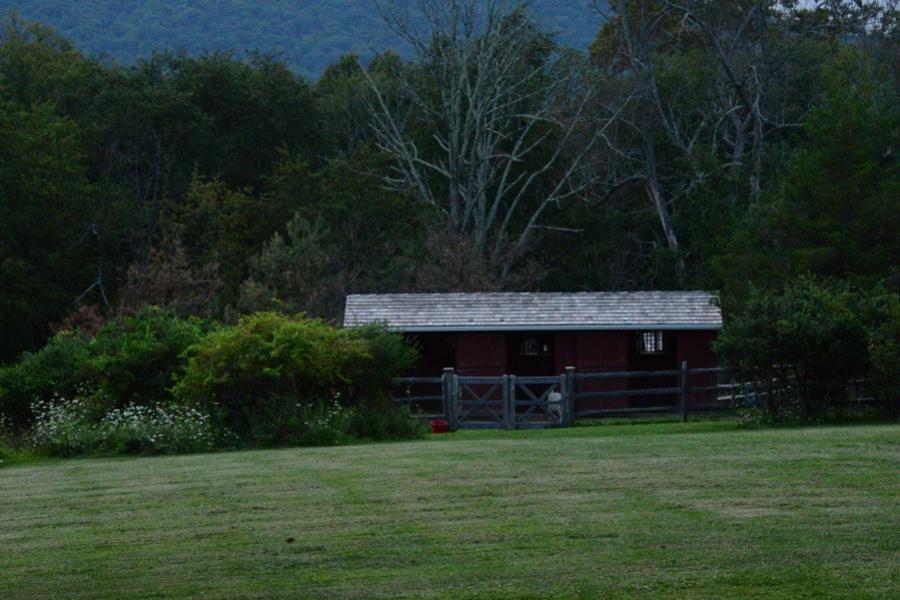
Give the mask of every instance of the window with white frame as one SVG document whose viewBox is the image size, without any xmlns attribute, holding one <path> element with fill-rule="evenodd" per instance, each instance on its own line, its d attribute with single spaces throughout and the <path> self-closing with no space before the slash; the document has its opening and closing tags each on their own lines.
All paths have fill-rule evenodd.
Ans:
<svg viewBox="0 0 900 600">
<path fill-rule="evenodd" d="M 664 342 L 664 333 L 661 331 L 652 331 L 648 332 L 642 332 L 639 337 L 639 351 L 648 354 L 661 353 L 665 351 Z"/>
</svg>

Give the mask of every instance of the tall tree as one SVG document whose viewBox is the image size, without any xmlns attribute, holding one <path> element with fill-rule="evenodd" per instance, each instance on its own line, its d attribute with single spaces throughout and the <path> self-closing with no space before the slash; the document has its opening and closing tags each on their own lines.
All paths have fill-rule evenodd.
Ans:
<svg viewBox="0 0 900 600">
<path fill-rule="evenodd" d="M 59 117 L 46 105 L 22 106 L 4 99 L 0 96 L 0 279 L 3 283 L 0 299 L 0 360 L 9 359 L 22 350 L 33 349 L 43 341 L 51 321 L 59 320 L 71 309 L 73 300 L 88 286 L 94 274 L 93 245 L 90 226 L 93 193 L 83 174 L 83 152 L 76 127 L 70 120 Z"/>
<path fill-rule="evenodd" d="M 873 67 L 868 57 L 858 48 L 845 48 L 827 65 L 819 89 L 830 89 L 803 125 L 804 138 L 782 168 L 777 186 L 752 206 L 731 239 L 727 251 L 715 259 L 732 297 L 744 297 L 749 282 L 772 288 L 805 273 L 854 281 L 869 286 L 882 281 L 895 287 L 900 285 L 900 249 L 895 236 L 900 227 L 900 168 L 898 137 L 900 130 L 900 104 L 896 78 Z"/>
<path fill-rule="evenodd" d="M 391 27 L 414 48 L 419 62 L 408 66 L 400 79 L 406 109 L 401 112 L 386 104 L 382 90 L 372 81 L 377 100 L 371 111 L 379 146 L 394 158 L 394 175 L 387 181 L 395 191 L 412 194 L 439 214 L 448 231 L 471 238 L 471 243 L 500 267 L 500 276 L 506 276 L 527 251 L 548 210 L 589 190 L 593 171 L 590 160 L 596 134 L 576 148 L 576 133 L 593 125 L 586 110 L 591 91 L 577 60 L 565 53 L 556 60 L 553 42 L 534 25 L 520 4 L 499 0 L 449 0 L 445 1 L 417 0 L 417 16 L 411 19 L 398 3 L 382 5 L 383 14 Z"/>
</svg>

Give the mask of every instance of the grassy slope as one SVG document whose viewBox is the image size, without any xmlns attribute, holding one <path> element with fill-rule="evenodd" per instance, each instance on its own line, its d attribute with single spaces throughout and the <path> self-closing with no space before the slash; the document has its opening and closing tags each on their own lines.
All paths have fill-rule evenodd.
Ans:
<svg viewBox="0 0 900 600">
<path fill-rule="evenodd" d="M 78 460 L 0 470 L 0 597 L 103 596 L 184 596 L 205 593 L 217 597 L 289 596 L 296 597 L 596 597 L 602 591 L 611 596 L 746 597 L 896 597 L 900 592 L 900 426 L 877 426 L 783 430 L 737 430 L 727 423 L 601 426 L 553 432 L 472 433 L 414 443 L 117 460 Z"/>
</svg>

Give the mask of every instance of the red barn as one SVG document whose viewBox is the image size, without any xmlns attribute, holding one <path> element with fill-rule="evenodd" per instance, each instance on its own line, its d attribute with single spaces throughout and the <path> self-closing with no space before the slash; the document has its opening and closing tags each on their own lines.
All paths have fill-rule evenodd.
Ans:
<svg viewBox="0 0 900 600">
<path fill-rule="evenodd" d="M 558 375 L 571 365 L 583 373 L 675 370 L 686 360 L 692 369 L 718 366 L 711 344 L 722 325 L 722 316 L 715 293 L 694 291 L 684 292 L 649 291 L 645 292 L 385 294 L 348 296 L 344 326 L 381 323 L 416 340 L 422 356 L 412 376 L 437 376 L 446 367 L 453 367 L 461 376 L 488 376 L 510 374 L 525 376 Z M 629 389 L 670 386 L 676 383 L 630 376 L 624 384 Z M 598 390 L 622 388 L 622 381 L 593 381 Z M 630 405 L 640 405 L 642 399 L 632 399 Z"/>
</svg>

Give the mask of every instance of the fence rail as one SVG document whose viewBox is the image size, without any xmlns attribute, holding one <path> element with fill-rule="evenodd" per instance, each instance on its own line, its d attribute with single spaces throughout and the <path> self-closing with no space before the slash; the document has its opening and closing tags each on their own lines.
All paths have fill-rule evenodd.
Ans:
<svg viewBox="0 0 900 600">
<path fill-rule="evenodd" d="M 445 369 L 441 377 L 404 377 L 393 380 L 393 402 L 410 405 L 415 413 L 425 419 L 443 418 L 449 421 L 451 428 L 522 428 L 567 426 L 580 419 L 647 416 L 674 414 L 687 421 L 691 414 L 731 410 L 761 405 L 769 395 L 767 387 L 756 382 L 737 381 L 726 368 L 692 368 L 684 361 L 680 369 L 651 371 L 579 372 L 570 366 L 559 376 L 460 376 L 452 368 Z M 867 405 L 875 400 L 866 393 L 865 381 L 854 381 L 849 393 L 851 405 Z M 669 378 L 656 387 L 648 387 L 647 379 Z"/>
</svg>

